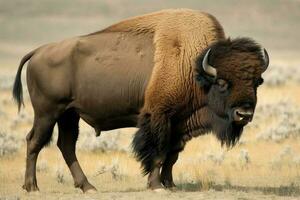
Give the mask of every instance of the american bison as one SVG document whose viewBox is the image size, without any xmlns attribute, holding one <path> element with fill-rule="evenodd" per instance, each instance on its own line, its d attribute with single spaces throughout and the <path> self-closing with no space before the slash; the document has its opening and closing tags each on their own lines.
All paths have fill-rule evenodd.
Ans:
<svg viewBox="0 0 300 200">
<path fill-rule="evenodd" d="M 261 75 L 268 68 L 269 60 L 266 50 L 251 39 L 245 38 L 227 39 L 220 24 L 211 14 L 187 9 L 176 9 L 157 12 L 128 19 L 98 32 L 42 46 L 26 55 L 21 61 L 14 84 L 13 95 L 20 108 L 23 103 L 21 77 L 22 66 L 28 61 L 27 74 L 27 84 L 34 112 L 34 124 L 27 136 L 27 156 L 24 189 L 31 191 L 38 190 L 36 175 L 36 163 L 39 152 L 50 140 L 54 126 L 57 122 L 59 130 L 58 145 L 74 179 L 75 185 L 85 192 L 97 189 L 89 183 L 76 158 L 75 149 L 78 132 L 78 123 L 80 118 L 93 127 L 98 135 L 103 131 L 126 127 L 139 127 L 132 144 L 136 158 L 142 163 L 144 174 L 148 174 L 148 185 L 150 189 L 170 188 L 175 186 L 172 177 L 172 168 L 178 157 L 178 153 L 184 148 L 186 142 L 193 137 L 212 131 L 223 145 L 232 146 L 237 142 L 245 125 L 252 120 L 257 99 L 256 90 L 263 81 Z"/>
</svg>

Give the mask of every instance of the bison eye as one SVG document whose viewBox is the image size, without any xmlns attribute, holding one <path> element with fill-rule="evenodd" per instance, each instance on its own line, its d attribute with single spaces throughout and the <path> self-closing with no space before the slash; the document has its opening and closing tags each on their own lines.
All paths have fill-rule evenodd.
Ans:
<svg viewBox="0 0 300 200">
<path fill-rule="evenodd" d="M 227 90 L 228 88 L 228 82 L 223 79 L 219 79 L 217 80 L 217 84 L 218 86 L 220 91 L 223 92 Z"/>
<path fill-rule="evenodd" d="M 261 78 L 259 80 L 259 85 L 263 84 L 264 80 L 265 79 Z"/>
<path fill-rule="evenodd" d="M 262 84 L 263 84 L 264 80 L 263 78 L 260 78 L 256 81 L 255 86 L 257 87 Z"/>
</svg>

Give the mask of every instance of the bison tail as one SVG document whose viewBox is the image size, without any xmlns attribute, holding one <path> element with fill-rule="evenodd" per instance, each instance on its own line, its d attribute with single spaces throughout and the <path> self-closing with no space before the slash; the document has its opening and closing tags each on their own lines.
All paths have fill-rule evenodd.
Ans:
<svg viewBox="0 0 300 200">
<path fill-rule="evenodd" d="M 156 123 L 151 120 L 151 114 L 143 114 L 139 121 L 139 129 L 136 133 L 133 139 L 132 145 L 135 156 L 141 163 L 143 170 L 143 174 L 145 175 L 151 172 L 153 169 L 156 161 L 163 157 L 167 152 L 168 147 L 169 143 L 168 137 L 169 133 L 168 132 L 168 127 L 169 129 L 168 123 L 164 123 L 163 124 L 164 120 L 160 120 L 161 123 Z"/>
<path fill-rule="evenodd" d="M 20 111 L 21 107 L 21 105 L 24 105 L 23 98 L 23 92 L 21 78 L 21 74 L 23 66 L 33 55 L 34 55 L 35 51 L 36 50 L 32 51 L 23 57 L 19 65 L 19 66 L 15 79 L 13 87 L 13 97 L 16 102 L 17 102 L 18 106 L 18 111 Z"/>
</svg>

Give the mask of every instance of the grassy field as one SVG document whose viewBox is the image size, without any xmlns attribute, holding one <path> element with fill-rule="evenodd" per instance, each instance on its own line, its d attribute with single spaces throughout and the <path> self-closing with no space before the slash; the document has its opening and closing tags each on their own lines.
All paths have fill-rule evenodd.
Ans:
<svg viewBox="0 0 300 200">
<path fill-rule="evenodd" d="M 259 1 L 231 0 L 211 1 L 207 0 L 165 1 L 124 1 L 68 0 L 64 1 L 54 0 L 18 0 L 8 1 L 0 0 L 0 146 L 0 199 L 142 199 L 290 199 L 300 198 L 300 68 L 300 43 L 296 41 L 300 28 L 300 0 L 273 0 Z M 41 193 L 27 194 L 21 189 L 24 179 L 26 145 L 25 138 L 32 125 L 33 114 L 28 95 L 25 89 L 25 109 L 18 115 L 16 106 L 12 100 L 11 89 L 18 62 L 24 54 L 41 44 L 95 31 L 126 17 L 170 7 L 185 7 L 207 11 L 215 15 L 223 25 L 228 36 L 250 36 L 262 43 L 269 51 L 271 62 L 269 69 L 264 75 L 265 83 L 258 91 L 258 104 L 254 120 L 245 130 L 240 142 L 232 149 L 222 148 L 213 135 L 206 135 L 192 140 L 181 154 L 174 170 L 174 178 L 178 188 L 176 192 L 154 193 L 146 189 L 146 178 L 141 175 L 139 164 L 134 159 L 131 151 L 130 144 L 135 129 L 121 129 L 103 133 L 100 137 L 96 138 L 93 129 L 83 122 L 79 123 L 81 131 L 77 145 L 78 158 L 86 175 L 99 192 L 95 194 L 83 194 L 73 187 L 73 180 L 56 145 L 57 133 L 55 129 L 51 144 L 41 152 L 38 161 L 37 177 Z"/>
<path fill-rule="evenodd" d="M 275 198 L 283 196 L 295 197 L 300 195 L 300 127 L 298 123 L 300 116 L 300 96 L 293 95 L 300 89 L 298 84 L 289 82 L 275 88 L 271 86 L 262 87 L 259 91 L 260 102 L 258 106 L 255 120 L 245 131 L 240 143 L 231 150 L 221 148 L 219 142 L 211 135 L 202 136 L 190 142 L 175 166 L 175 181 L 178 186 L 178 190 L 175 194 L 169 193 L 155 195 L 146 190 L 146 178 L 141 176 L 139 165 L 134 159 L 130 147 L 130 142 L 135 129 L 125 129 L 104 133 L 97 139 L 92 129 L 82 122 L 81 127 L 81 134 L 77 145 L 78 149 L 78 157 L 83 168 L 91 182 L 99 189 L 99 197 L 110 199 L 114 196 L 118 199 L 143 196 L 141 192 L 148 197 L 154 199 L 162 195 L 166 198 L 179 198 L 186 195 L 192 199 L 199 199 L 195 192 L 206 198 L 222 197 L 224 195 L 229 197 L 254 198 Z M 57 131 L 55 131 L 52 142 L 49 147 L 45 148 L 39 156 L 37 178 L 42 193 L 33 195 L 24 193 L 21 188 L 23 181 L 25 162 L 25 135 L 30 129 L 32 118 L 32 111 L 27 98 L 25 110 L 18 117 L 16 107 L 10 100 L 10 92 L 2 89 L 0 101 L 2 105 L 0 119 L 2 123 L 0 139 L 0 153 L 0 192 L 1 196 L 28 198 L 39 198 L 44 195 L 54 198 L 61 197 L 68 199 L 82 196 L 81 191 L 74 189 L 72 178 L 55 143 Z M 285 114 L 290 118 L 286 121 Z M 97 197 L 97 194 L 89 197 Z"/>
</svg>

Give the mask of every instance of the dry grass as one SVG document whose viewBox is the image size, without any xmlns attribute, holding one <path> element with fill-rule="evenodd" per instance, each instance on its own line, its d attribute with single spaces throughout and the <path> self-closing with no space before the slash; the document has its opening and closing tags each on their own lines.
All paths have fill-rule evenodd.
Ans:
<svg viewBox="0 0 300 200">
<path fill-rule="evenodd" d="M 188 143 L 186 149 L 182 152 L 174 170 L 175 183 L 177 183 L 179 192 L 176 194 L 193 194 L 189 192 L 201 191 L 201 194 L 214 195 L 220 194 L 225 195 L 233 194 L 244 198 L 244 194 L 250 193 L 260 198 L 262 194 L 269 197 L 286 196 L 300 196 L 300 132 L 278 141 L 258 139 L 257 135 L 269 127 L 276 125 L 280 116 L 271 116 L 272 110 L 268 113 L 260 113 L 259 109 L 252 126 L 247 127 L 238 145 L 231 149 L 222 148 L 217 140 L 211 134 L 199 137 Z M 130 151 L 130 142 L 135 129 L 123 129 L 118 132 L 107 132 L 100 136 L 99 140 L 113 140 L 109 142 L 119 147 L 115 149 L 103 150 L 102 142 L 97 144 L 94 149 L 85 149 L 84 140 L 95 139 L 93 130 L 81 121 L 81 135 L 78 142 L 78 158 L 90 181 L 97 187 L 100 192 L 105 194 L 108 199 L 115 195 L 121 198 L 123 193 L 130 197 L 133 193 L 137 198 L 140 192 L 146 193 L 146 178 L 141 175 L 139 165 L 134 159 Z M 26 101 L 26 107 L 18 117 L 16 107 L 11 100 L 10 91 L 2 88 L 0 98 L 1 106 L 0 111 L 1 129 L 2 133 L 13 136 L 17 140 L 16 145 L 17 151 L 13 154 L 0 157 L 0 196 L 20 197 L 25 198 L 31 197 L 24 193 L 21 189 L 24 177 L 25 157 L 25 144 L 24 139 L 26 134 L 30 129 L 32 118 L 32 110 L 27 96 Z M 72 194 L 80 196 L 81 192 L 73 187 L 73 181 L 58 149 L 55 145 L 56 136 L 54 132 L 53 142 L 46 148 L 39 155 L 37 176 L 39 185 L 42 191 L 40 195 L 51 194 L 51 198 L 64 194 L 65 199 Z M 289 82 L 278 86 L 264 86 L 258 91 L 259 101 L 258 109 L 266 104 L 277 105 L 282 101 L 290 102 L 292 106 L 286 107 L 293 113 L 300 109 L 300 96 L 298 92 L 300 88 L 298 82 Z M 171 193 L 163 198 L 173 198 Z M 109 135 L 118 134 L 115 138 Z"/>
</svg>

